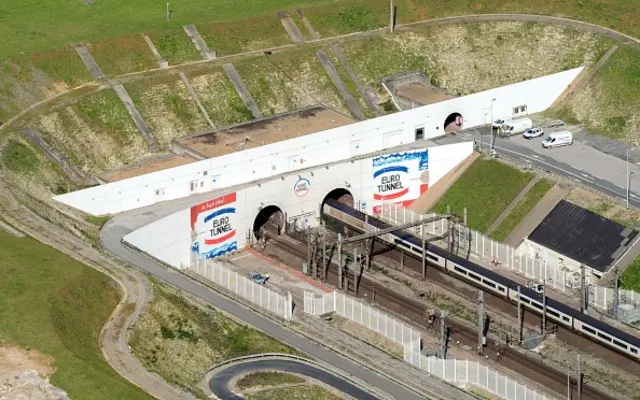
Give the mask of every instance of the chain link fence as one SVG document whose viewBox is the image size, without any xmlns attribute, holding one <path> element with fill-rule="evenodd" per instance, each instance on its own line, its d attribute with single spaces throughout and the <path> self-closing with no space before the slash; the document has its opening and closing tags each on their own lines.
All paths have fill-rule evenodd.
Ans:
<svg viewBox="0 0 640 400">
<path fill-rule="evenodd" d="M 192 265 L 186 268 L 189 271 L 194 272 L 205 280 L 214 284 L 218 287 L 232 294 L 240 297 L 277 316 L 289 321 L 292 317 L 293 303 L 291 294 L 283 295 L 261 285 L 255 282 L 248 277 L 242 276 L 226 267 L 219 261 L 211 259 L 198 258 Z"/>
<path fill-rule="evenodd" d="M 457 384 L 470 384 L 483 389 L 503 399 L 512 400 L 551 400 L 552 398 L 531 388 L 521 384 L 507 376 L 493 370 L 486 366 L 474 361 L 451 359 L 444 359 L 424 356 L 419 352 L 405 345 L 404 356 L 405 361 L 426 372 L 443 380 Z"/>
</svg>

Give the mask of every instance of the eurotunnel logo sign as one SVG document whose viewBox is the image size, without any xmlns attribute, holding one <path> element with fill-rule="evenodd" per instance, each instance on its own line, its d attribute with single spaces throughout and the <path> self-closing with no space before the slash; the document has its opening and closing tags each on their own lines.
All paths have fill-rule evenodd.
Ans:
<svg viewBox="0 0 640 400">
<path fill-rule="evenodd" d="M 310 189 L 310 182 L 308 179 L 304 178 L 300 178 L 294 185 L 294 194 L 298 197 L 303 197 L 307 195 L 309 193 Z"/>
<path fill-rule="evenodd" d="M 373 196 L 375 200 L 390 200 L 397 199 L 406 195 L 409 191 L 409 187 L 406 186 L 406 181 L 408 178 L 409 169 L 405 166 L 399 165 L 397 166 L 391 166 L 380 169 L 374 172 L 373 177 L 376 184 L 376 191 Z"/>
<path fill-rule="evenodd" d="M 237 209 L 233 206 L 236 200 L 236 192 L 205 202 L 191 208 L 191 226 L 193 242 L 192 247 L 193 252 L 208 258 L 214 258 L 228 253 L 237 250 L 238 246 L 236 234 L 235 223 Z"/>
</svg>

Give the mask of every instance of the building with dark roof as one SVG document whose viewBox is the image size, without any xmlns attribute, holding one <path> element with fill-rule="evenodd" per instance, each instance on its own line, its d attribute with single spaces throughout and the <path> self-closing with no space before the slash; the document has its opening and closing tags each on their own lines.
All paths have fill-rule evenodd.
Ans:
<svg viewBox="0 0 640 400">
<path fill-rule="evenodd" d="M 549 264 L 560 266 L 572 271 L 579 270 L 581 265 L 587 267 L 594 276 L 600 277 L 609 270 L 623 254 L 634 245 L 639 238 L 637 230 L 627 227 L 567 201 L 561 200 L 528 237 L 525 241 L 532 256 L 541 257 Z"/>
</svg>

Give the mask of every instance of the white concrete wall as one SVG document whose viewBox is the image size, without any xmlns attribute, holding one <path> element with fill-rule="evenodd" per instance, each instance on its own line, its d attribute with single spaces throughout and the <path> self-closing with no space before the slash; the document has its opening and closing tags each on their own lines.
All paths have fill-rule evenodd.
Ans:
<svg viewBox="0 0 640 400">
<path fill-rule="evenodd" d="M 457 112 L 463 115 L 463 128 L 469 128 L 485 124 L 485 114 L 491 107 L 491 99 L 495 98 L 493 105 L 493 117 L 512 115 L 512 107 L 526 104 L 528 113 L 536 113 L 547 109 L 583 69 L 578 68 L 543 77 L 474 94 L 321 132 L 178 167 L 57 196 L 56 200 L 93 215 L 112 214 L 150 205 L 160 201 L 182 198 L 189 195 L 237 185 L 267 177 L 350 158 L 358 154 L 368 154 L 401 144 L 414 141 L 416 127 L 425 127 L 424 137 L 428 139 L 444 134 L 444 122 L 448 115 Z M 190 189 L 193 182 L 197 188 L 194 192 Z M 157 190 L 164 194 L 156 195 Z"/>
<path fill-rule="evenodd" d="M 199 257 L 208 254 L 221 255 L 244 247 L 260 210 L 269 206 L 277 206 L 286 214 L 287 223 L 299 226 L 318 226 L 320 214 L 320 205 L 328 194 L 335 189 L 342 188 L 347 190 L 353 195 L 355 205 L 366 212 L 375 214 L 375 208 L 385 201 L 407 204 L 419 197 L 422 188 L 435 184 L 439 178 L 473 153 L 473 142 L 459 144 L 422 148 L 337 164 L 331 166 L 311 168 L 261 183 L 242 190 L 227 192 L 225 196 L 218 195 L 213 199 L 166 217 L 131 233 L 123 238 L 126 242 L 178 268 L 191 262 L 195 250 Z M 399 178 L 392 182 L 393 188 L 381 193 L 386 194 L 402 194 L 390 200 L 376 199 L 382 179 L 396 174 Z M 421 180 L 422 174 L 432 169 L 438 172 L 430 175 L 426 183 Z M 376 172 L 391 167 L 391 171 L 375 176 Z M 398 172 L 396 166 L 407 170 Z"/>
<path fill-rule="evenodd" d="M 534 259 L 537 255 L 550 268 L 562 269 L 566 268 L 566 270 L 572 273 L 580 273 L 581 263 L 532 241 L 526 238 L 516 251 L 523 252 Z M 602 273 L 592 268 L 585 264 L 586 270 L 586 282 L 590 284 L 596 284 L 602 275 Z"/>
</svg>

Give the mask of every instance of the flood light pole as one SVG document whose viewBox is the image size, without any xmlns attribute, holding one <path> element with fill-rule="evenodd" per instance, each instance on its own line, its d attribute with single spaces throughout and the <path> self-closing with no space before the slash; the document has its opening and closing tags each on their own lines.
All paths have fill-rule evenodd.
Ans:
<svg viewBox="0 0 640 400">
<path fill-rule="evenodd" d="M 630 188 L 630 184 L 631 176 L 634 173 L 629 171 L 629 150 L 627 147 L 626 152 L 626 184 L 627 182 L 626 189 L 626 208 L 629 209 Z"/>
<path fill-rule="evenodd" d="M 392 34 L 394 27 L 394 15 L 393 0 L 390 0 L 390 26 L 389 24 L 390 31 Z"/>
<path fill-rule="evenodd" d="M 491 133 L 491 142 L 490 153 L 493 154 L 494 150 L 495 140 L 494 135 L 493 122 L 493 104 L 496 99 L 492 97 L 491 100 L 491 109 L 490 113 L 491 121 L 490 125 Z"/>
<path fill-rule="evenodd" d="M 170 17 L 169 2 L 167 2 L 166 5 L 166 20 L 169 21 Z"/>
</svg>

